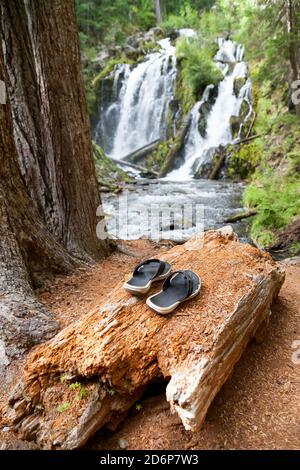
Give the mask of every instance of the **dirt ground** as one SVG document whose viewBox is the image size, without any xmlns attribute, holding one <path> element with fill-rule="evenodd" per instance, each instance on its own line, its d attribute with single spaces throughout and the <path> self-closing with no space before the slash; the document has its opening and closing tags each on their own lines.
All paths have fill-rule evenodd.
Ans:
<svg viewBox="0 0 300 470">
<path fill-rule="evenodd" d="M 133 409 L 115 433 L 100 430 L 87 445 L 85 449 L 118 449 L 122 446 L 131 449 L 300 449 L 300 351 L 297 358 L 296 349 L 293 349 L 293 342 L 300 341 L 300 262 L 293 264 L 285 263 L 287 274 L 285 283 L 280 293 L 279 299 L 273 307 L 268 335 L 262 345 L 250 344 L 237 365 L 231 378 L 222 389 L 210 408 L 202 430 L 196 433 L 185 431 L 178 417 L 171 414 L 164 394 L 165 384 L 154 384 L 139 403 L 139 410 Z M 41 301 L 46 304 L 63 328 L 67 325 L 101 303 L 103 296 L 133 267 L 142 259 L 155 256 L 158 250 L 169 248 L 167 243 L 163 246 L 145 241 L 126 242 L 122 246 L 139 256 L 135 257 L 117 251 L 107 259 L 92 268 L 83 270 L 75 276 L 60 277 L 39 294 Z M 17 381 L 22 370 L 23 361 L 19 360 L 0 373 L 0 449 L 24 449 L 35 448 L 34 444 L 19 441 L 6 424 L 5 410 L 9 392 Z"/>
</svg>

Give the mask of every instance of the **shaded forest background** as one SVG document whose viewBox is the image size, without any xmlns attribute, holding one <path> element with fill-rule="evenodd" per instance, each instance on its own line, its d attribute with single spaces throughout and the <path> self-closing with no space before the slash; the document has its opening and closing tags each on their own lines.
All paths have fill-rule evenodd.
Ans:
<svg viewBox="0 0 300 470">
<path fill-rule="evenodd" d="M 186 111 L 190 110 L 195 102 L 200 99 L 204 86 L 212 82 L 217 82 L 218 78 L 211 65 L 216 45 L 215 41 L 218 36 L 229 37 L 245 45 L 245 58 L 248 62 L 253 83 L 253 99 L 256 118 L 253 127 L 252 133 L 261 137 L 237 149 L 229 149 L 230 157 L 228 176 L 234 180 L 246 180 L 249 184 L 244 195 L 245 204 L 259 211 L 252 224 L 251 236 L 259 246 L 287 249 L 291 255 L 299 253 L 299 218 L 300 208 L 298 188 L 299 184 L 300 156 L 299 121 L 300 93 L 299 89 L 300 37 L 300 0 L 279 1 L 267 0 L 187 0 L 183 1 L 119 0 L 112 2 L 108 0 L 75 0 L 86 88 L 91 118 L 97 113 L 96 96 L 100 79 L 110 74 L 117 63 L 133 61 L 124 52 L 128 36 L 159 25 L 166 37 L 179 28 L 194 28 L 199 34 L 200 41 L 186 45 L 183 40 L 177 50 L 181 79 L 177 85 L 182 107 Z M 162 146 L 159 153 L 153 157 L 153 165 L 165 159 L 167 148 Z M 104 49 L 110 51 L 113 46 L 113 53 L 103 63 L 99 58 Z M 161 22 L 156 16 L 158 3 L 161 11 Z M 155 44 L 146 43 L 147 50 L 155 49 Z"/>
</svg>

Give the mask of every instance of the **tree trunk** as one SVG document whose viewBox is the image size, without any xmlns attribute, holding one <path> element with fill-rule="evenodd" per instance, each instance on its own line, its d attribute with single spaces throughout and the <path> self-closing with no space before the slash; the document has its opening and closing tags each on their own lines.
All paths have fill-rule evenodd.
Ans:
<svg viewBox="0 0 300 470">
<path fill-rule="evenodd" d="M 78 259 L 91 260 L 108 252 L 108 243 L 99 241 L 96 236 L 96 210 L 100 202 L 92 155 L 92 145 L 81 71 L 73 1 L 55 1 L 51 2 L 35 0 L 31 3 L 26 2 L 28 17 L 22 0 L 10 1 L 0 0 L 0 42 L 5 54 L 5 64 L 0 46 L 0 79 L 6 86 L 8 101 L 0 106 L 0 353 L 0 364 L 6 364 L 10 357 L 17 356 L 31 346 L 55 334 L 58 327 L 44 307 L 39 304 L 34 295 L 31 284 L 52 272 L 66 273 L 82 264 Z"/>
<path fill-rule="evenodd" d="M 229 376 L 251 338 L 261 336 L 262 328 L 268 321 L 272 301 L 277 297 L 284 278 L 284 269 L 272 261 L 271 257 L 249 245 L 240 243 L 229 226 L 218 231 L 196 236 L 183 245 L 174 247 L 168 252 L 161 253 L 162 259 L 172 263 L 174 270 L 190 267 L 202 277 L 202 287 L 199 295 L 192 300 L 183 304 L 170 315 L 158 315 L 147 307 L 144 301 L 125 292 L 120 282 L 107 297 L 104 302 L 77 322 L 67 327 L 48 343 L 35 349 L 27 362 L 22 380 L 10 399 L 9 418 L 23 439 L 35 439 L 42 448 L 70 449 L 82 446 L 102 426 L 114 429 L 150 383 L 154 380 L 164 378 L 168 381 L 166 392 L 172 410 L 178 413 L 186 429 L 196 431 L 201 427 L 210 404 Z M 77 381 L 76 390 L 69 386 Z"/>
<path fill-rule="evenodd" d="M 1 30 L 5 42 L 4 55 L 8 79 L 8 87 L 12 113 L 15 142 L 17 149 L 19 166 L 28 191 L 37 208 L 53 234 L 56 234 L 56 227 L 59 226 L 58 197 L 56 190 L 56 185 L 52 182 L 56 176 L 55 172 L 51 171 L 54 165 L 54 150 L 52 144 L 50 130 L 47 124 L 46 117 L 42 111 L 44 107 L 39 80 L 36 68 L 35 59 L 28 28 L 27 14 L 23 0 L 16 0 L 12 2 L 8 0 L 4 0 L 0 2 L 1 14 Z"/>
<path fill-rule="evenodd" d="M 58 326 L 44 308 L 35 299 L 30 280 L 30 275 L 34 272 L 43 270 L 65 272 L 75 267 L 77 263 L 56 241 L 45 226 L 27 193 L 20 174 L 17 159 L 17 155 L 13 137 L 13 130 L 9 100 L 6 104 L 0 106 L 0 120 L 1 124 L 0 133 L 0 364 L 5 365 L 10 357 L 17 356 L 30 346 L 50 337 L 56 332 Z M 6 79 L 2 54 L 0 49 L 0 79 L 6 83 Z"/>
<path fill-rule="evenodd" d="M 285 4 L 286 12 L 287 31 L 288 37 L 288 47 L 289 59 L 291 70 L 291 81 L 290 85 L 292 89 L 291 94 L 293 94 L 292 84 L 300 79 L 299 68 L 299 31 L 297 26 L 299 19 L 296 18 L 296 15 L 299 15 L 299 11 L 296 10 L 297 6 L 298 0 L 296 2 L 292 0 L 287 0 Z M 297 114 L 300 116 L 300 103 L 294 103 Z"/>
<path fill-rule="evenodd" d="M 92 141 L 80 62 L 79 47 L 73 0 L 54 0 L 50 2 L 43 0 L 35 0 L 28 3 L 26 11 L 23 0 L 11 1 L 1 0 L 2 28 L 5 41 L 5 56 L 9 79 L 9 92 L 13 112 L 14 132 L 22 175 L 28 190 L 48 227 L 59 242 L 73 255 L 85 261 L 101 257 L 108 252 L 108 242 L 97 240 L 96 231 L 97 220 L 96 215 L 97 208 L 101 203 L 92 154 Z"/>
<path fill-rule="evenodd" d="M 155 5 L 156 17 L 157 23 L 161 23 L 162 21 L 162 6 L 161 4 L 162 0 L 155 0 Z"/>
</svg>

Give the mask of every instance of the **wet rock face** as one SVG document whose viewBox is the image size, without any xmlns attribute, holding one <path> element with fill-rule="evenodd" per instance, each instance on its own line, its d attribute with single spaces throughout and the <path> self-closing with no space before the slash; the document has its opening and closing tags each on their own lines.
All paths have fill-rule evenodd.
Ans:
<svg viewBox="0 0 300 470">
<path fill-rule="evenodd" d="M 233 89 L 236 96 L 237 97 L 238 97 L 242 88 L 245 84 L 247 80 L 247 77 L 236 77 L 234 80 Z"/>
<path fill-rule="evenodd" d="M 203 178 L 215 179 L 218 175 L 218 172 L 220 165 L 223 161 L 226 154 L 226 147 L 221 145 L 218 147 L 212 148 L 208 150 L 207 154 L 204 161 L 201 159 L 195 162 L 193 169 L 196 179 Z M 212 178 L 211 176 L 213 173 L 217 173 Z M 217 172 L 214 171 L 218 165 Z"/>
<path fill-rule="evenodd" d="M 230 122 L 231 132 L 233 139 L 236 139 L 239 135 L 241 125 L 243 121 L 242 120 L 240 116 L 231 116 L 230 118 Z"/>
<path fill-rule="evenodd" d="M 207 119 L 208 115 L 212 109 L 214 104 L 215 104 L 218 94 L 218 87 L 217 85 L 215 86 L 209 86 L 208 88 L 208 92 L 206 100 L 203 103 L 200 107 L 199 111 L 199 115 L 198 128 L 200 134 L 204 139 L 206 135 Z"/>
<path fill-rule="evenodd" d="M 41 448 L 73 449 L 84 445 L 90 436 L 103 426 L 114 429 L 153 379 L 164 377 L 170 380 L 167 387 L 167 398 L 172 409 L 178 413 L 185 428 L 194 431 L 200 429 L 210 404 L 231 373 L 250 339 L 258 333 L 260 338 L 269 318 L 272 301 L 276 298 L 284 279 L 284 269 L 272 261 L 270 256 L 251 246 L 240 243 L 230 226 L 217 231 L 195 236 L 186 243 L 161 254 L 161 258 L 171 263 L 175 270 L 190 267 L 202 278 L 202 288 L 199 295 L 176 310 L 172 315 L 160 316 L 148 308 L 143 299 L 137 298 L 124 291 L 120 282 L 107 297 L 103 304 L 63 330 L 49 342 L 35 349 L 28 360 L 22 380 L 13 392 L 9 402 L 10 423 L 23 439 L 34 440 Z"/>
<path fill-rule="evenodd" d="M 135 49 L 142 48 L 146 42 L 147 43 L 154 42 L 164 37 L 164 33 L 162 29 L 158 27 L 155 27 L 146 32 L 138 32 L 138 33 L 128 37 L 127 41 L 127 45 Z"/>
</svg>

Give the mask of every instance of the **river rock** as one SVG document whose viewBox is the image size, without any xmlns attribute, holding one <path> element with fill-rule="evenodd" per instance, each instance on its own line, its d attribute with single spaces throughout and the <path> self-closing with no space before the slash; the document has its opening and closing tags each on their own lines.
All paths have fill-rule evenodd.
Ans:
<svg viewBox="0 0 300 470">
<path fill-rule="evenodd" d="M 247 78 L 245 77 L 236 77 L 234 80 L 233 89 L 236 96 L 237 97 L 238 97 L 240 92 L 242 88 L 245 84 L 247 80 Z"/>
<path fill-rule="evenodd" d="M 159 257 L 171 263 L 174 270 L 191 268 L 202 277 L 201 293 L 192 300 L 183 304 L 172 314 L 165 316 L 158 315 L 147 307 L 144 298 L 137 298 L 123 290 L 122 284 L 130 274 L 124 277 L 107 296 L 103 303 L 63 330 L 52 340 L 34 349 L 25 365 L 22 379 L 12 394 L 9 403 L 10 424 L 23 439 L 33 439 L 41 448 L 72 449 L 80 447 L 101 427 L 115 428 L 151 382 L 156 378 L 165 378 L 168 382 L 166 393 L 172 411 L 177 412 L 185 428 L 194 431 L 199 430 L 212 401 L 231 373 L 247 344 L 258 330 L 261 334 L 268 321 L 273 300 L 277 297 L 284 279 L 284 271 L 281 265 L 276 264 L 267 253 L 248 245 L 240 243 L 230 226 L 216 231 L 211 231 L 193 237 L 188 242 L 161 253 Z"/>
</svg>

